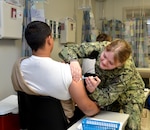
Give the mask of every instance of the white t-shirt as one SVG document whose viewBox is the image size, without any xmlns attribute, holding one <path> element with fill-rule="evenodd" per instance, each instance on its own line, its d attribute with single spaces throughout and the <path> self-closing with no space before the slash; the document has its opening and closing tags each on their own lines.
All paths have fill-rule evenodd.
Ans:
<svg viewBox="0 0 150 130">
<path fill-rule="evenodd" d="M 72 77 L 70 68 L 69 64 L 67 64 L 55 61 L 53 59 L 46 57 L 41 57 L 33 56 L 32 54 L 32 56 L 28 58 L 23 60 L 21 63 L 21 71 L 26 82 L 33 90 L 42 95 L 52 96 L 53 97 L 62 100 L 66 100 L 70 98 L 69 90 L 68 89 L 72 81 Z"/>
</svg>

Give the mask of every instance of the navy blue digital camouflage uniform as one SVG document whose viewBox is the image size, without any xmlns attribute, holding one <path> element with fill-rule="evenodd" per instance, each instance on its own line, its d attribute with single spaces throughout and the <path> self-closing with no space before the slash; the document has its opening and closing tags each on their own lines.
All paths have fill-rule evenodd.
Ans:
<svg viewBox="0 0 150 130">
<path fill-rule="evenodd" d="M 59 54 L 59 55 L 64 61 L 68 62 L 73 59 L 86 58 L 90 56 L 93 52 L 98 53 L 98 56 L 94 58 L 96 58 L 95 71 L 101 80 L 100 84 L 93 93 L 89 94 L 89 96 L 92 100 L 96 101 L 99 105 L 99 106 L 104 107 L 105 110 L 122 112 L 130 115 L 128 121 L 126 128 L 126 130 L 140 130 L 141 111 L 144 105 L 145 100 L 144 89 L 145 86 L 143 81 L 140 75 L 136 69 L 134 62 L 131 56 L 122 67 L 111 70 L 101 70 L 99 66 L 100 62 L 99 58 L 106 45 L 110 43 L 105 41 L 100 43 L 99 42 L 87 43 L 82 43 L 81 45 L 77 44 L 72 44 L 68 46 L 65 46 Z"/>
</svg>

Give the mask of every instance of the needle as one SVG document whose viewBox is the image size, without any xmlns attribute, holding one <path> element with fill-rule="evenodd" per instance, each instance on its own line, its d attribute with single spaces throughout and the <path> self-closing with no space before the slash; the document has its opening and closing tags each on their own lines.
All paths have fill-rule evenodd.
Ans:
<svg viewBox="0 0 150 130">
<path fill-rule="evenodd" d="M 83 74 L 81 79 L 80 77 L 80 80 L 85 80 L 87 77 L 86 78 Z M 96 80 L 96 78 L 94 76 L 93 78 Z"/>
</svg>

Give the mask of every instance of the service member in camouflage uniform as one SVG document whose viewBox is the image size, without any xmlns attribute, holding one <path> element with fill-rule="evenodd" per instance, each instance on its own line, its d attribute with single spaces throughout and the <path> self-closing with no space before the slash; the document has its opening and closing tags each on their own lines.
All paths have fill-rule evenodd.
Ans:
<svg viewBox="0 0 150 130">
<path fill-rule="evenodd" d="M 99 77 L 101 80 L 101 82 L 97 88 L 97 85 L 94 89 L 94 91 L 90 91 L 90 92 L 89 96 L 99 104 L 99 106 L 104 107 L 105 110 L 115 111 L 122 112 L 126 113 L 130 115 L 126 128 L 126 130 L 140 130 L 140 122 L 141 112 L 144 105 L 144 88 L 145 86 L 143 81 L 140 75 L 136 69 L 134 62 L 131 55 L 132 53 L 130 45 L 125 41 L 120 39 L 118 39 L 110 43 L 105 41 L 100 43 L 99 42 L 89 43 L 75 44 L 67 46 L 65 46 L 59 54 L 59 55 L 65 62 L 69 62 L 73 59 L 76 59 L 88 57 L 94 54 L 94 55 L 97 54 L 97 60 L 95 65 L 95 69 L 96 73 Z M 87 90 L 90 90 L 87 86 Z"/>
</svg>

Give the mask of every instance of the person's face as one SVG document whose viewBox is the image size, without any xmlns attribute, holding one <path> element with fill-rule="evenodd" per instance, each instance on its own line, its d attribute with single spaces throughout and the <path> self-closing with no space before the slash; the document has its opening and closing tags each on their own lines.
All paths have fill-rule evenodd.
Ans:
<svg viewBox="0 0 150 130">
<path fill-rule="evenodd" d="M 122 63 L 116 62 L 118 63 L 115 63 L 114 58 L 114 52 L 109 52 L 105 50 L 101 53 L 100 60 L 100 65 L 99 65 L 101 69 L 106 70 L 111 70 L 116 68 L 122 65 L 120 64 Z"/>
</svg>

